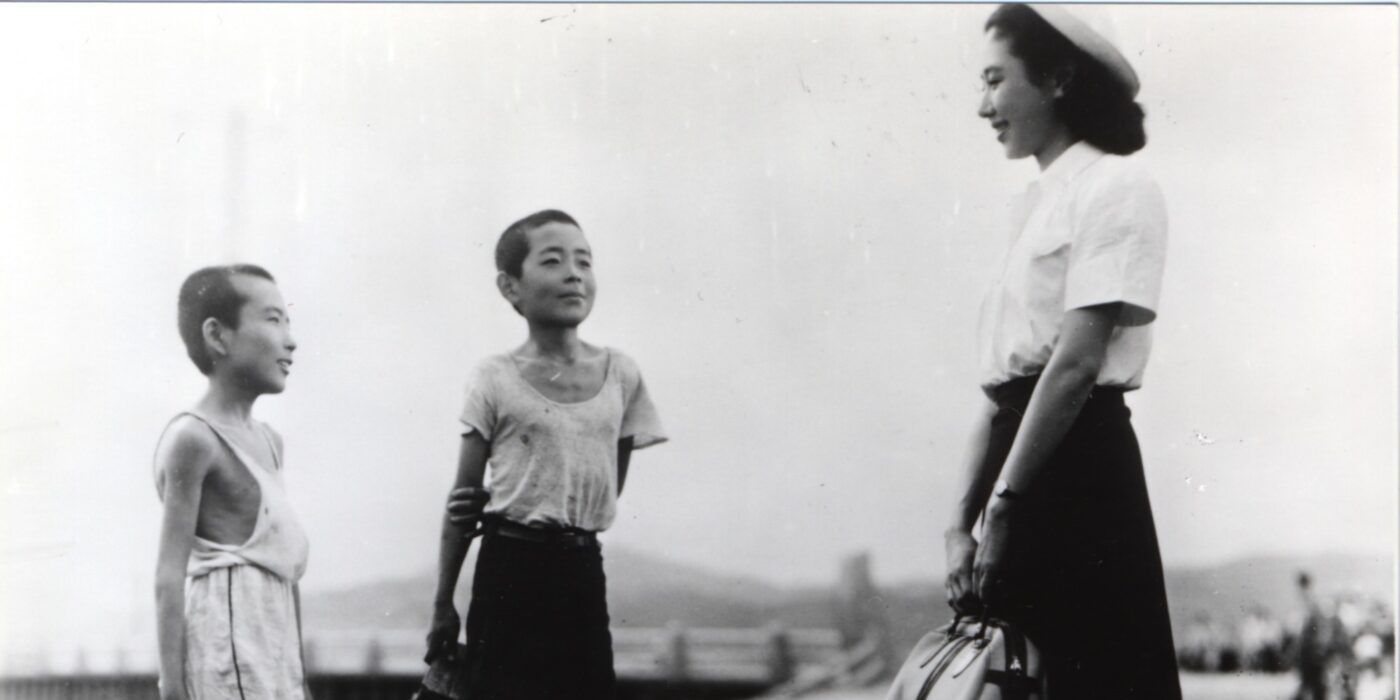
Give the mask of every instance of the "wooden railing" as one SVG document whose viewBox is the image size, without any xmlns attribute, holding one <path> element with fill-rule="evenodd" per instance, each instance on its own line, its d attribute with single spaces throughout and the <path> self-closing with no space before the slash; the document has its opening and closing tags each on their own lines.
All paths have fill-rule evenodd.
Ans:
<svg viewBox="0 0 1400 700">
<path fill-rule="evenodd" d="M 878 603 L 879 596 L 870 580 L 868 557 L 858 555 L 845 560 L 836 590 L 834 629 L 787 629 L 777 624 L 743 629 L 691 628 L 674 623 L 662 628 L 619 628 L 612 630 L 615 663 L 622 699 L 694 697 L 719 698 L 751 697 L 770 691 L 772 697 L 799 697 L 813 689 L 845 684 L 865 686 L 891 670 L 889 628 Z M 316 700 L 404 700 L 415 688 L 425 670 L 423 630 L 315 634 L 308 637 L 305 649 L 308 673 Z M 155 644 L 147 644 L 140 651 L 122 650 L 103 655 L 81 650 L 0 659 L 0 700 L 99 699 L 122 700 L 155 698 Z"/>
<path fill-rule="evenodd" d="M 655 629 L 621 628 L 613 630 L 615 664 L 620 684 L 626 688 L 728 688 L 733 696 L 752 695 L 829 665 L 841 654 L 840 637 L 833 629 L 787 629 L 776 625 L 744 629 L 691 628 L 673 625 Z M 326 634 L 308 638 L 306 648 L 308 673 L 318 700 L 329 698 L 404 698 L 424 672 L 422 632 L 387 632 L 368 634 Z M 27 700 L 106 698 L 154 698 L 154 656 L 119 652 L 108 656 L 84 653 L 64 671 L 45 670 L 63 659 L 29 660 L 29 664 L 10 662 L 0 680 L 0 699 Z M 119 658 L 126 669 L 101 668 Z"/>
<path fill-rule="evenodd" d="M 751 629 L 686 628 L 674 625 L 660 629 L 621 629 L 614 631 L 615 667 L 620 678 L 643 681 L 737 682 L 767 685 L 774 685 L 788 681 L 803 667 L 826 664 L 841 652 L 839 635 L 834 630 L 816 629 L 787 630 L 779 626 Z"/>
</svg>

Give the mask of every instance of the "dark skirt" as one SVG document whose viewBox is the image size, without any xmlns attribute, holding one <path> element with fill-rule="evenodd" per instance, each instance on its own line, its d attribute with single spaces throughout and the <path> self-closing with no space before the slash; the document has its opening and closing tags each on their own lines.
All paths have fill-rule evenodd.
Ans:
<svg viewBox="0 0 1400 700">
<path fill-rule="evenodd" d="M 591 698 L 606 700 L 615 697 L 616 688 L 601 550 L 598 545 L 579 547 L 514 539 L 489 533 L 483 537 L 472 588 L 472 597 L 467 618 L 467 645 L 466 662 L 471 700 L 538 700 Z"/>
<path fill-rule="evenodd" d="M 1121 390 L 1095 387 L 1072 427 L 1011 513 L 1005 584 L 993 601 L 995 613 L 1022 627 L 1044 654 L 1049 700 L 1146 698 L 1180 700 L 1181 695 L 1160 556 L 1138 445 Z M 1007 457 L 1037 378 L 1029 377 L 1003 384 L 991 392 L 998 409 L 992 421 L 987 457 L 998 469 Z"/>
</svg>

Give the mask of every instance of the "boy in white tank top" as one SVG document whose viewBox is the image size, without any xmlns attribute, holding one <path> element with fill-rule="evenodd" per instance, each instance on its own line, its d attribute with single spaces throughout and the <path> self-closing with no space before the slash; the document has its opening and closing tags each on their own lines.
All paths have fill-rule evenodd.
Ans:
<svg viewBox="0 0 1400 700">
<path fill-rule="evenodd" d="M 283 391 L 296 345 L 290 334 L 287 310 L 271 274 L 256 265 L 208 267 L 191 274 L 181 288 L 178 307 L 179 329 L 190 358 L 209 381 L 208 389 L 194 408 L 175 417 L 160 438 L 155 459 L 155 479 L 163 510 L 156 578 L 160 697 L 164 700 L 237 699 L 297 700 L 308 696 L 303 664 L 297 582 L 306 568 L 308 544 L 282 488 L 282 437 L 251 416 L 252 403 L 261 395 Z"/>
</svg>

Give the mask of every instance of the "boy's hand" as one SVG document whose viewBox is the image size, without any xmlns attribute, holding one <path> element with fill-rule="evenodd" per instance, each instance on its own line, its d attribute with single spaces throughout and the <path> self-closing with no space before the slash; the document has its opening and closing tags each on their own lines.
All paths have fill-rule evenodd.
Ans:
<svg viewBox="0 0 1400 700">
<path fill-rule="evenodd" d="M 430 665 L 441 656 L 449 661 L 453 661 L 456 652 L 458 633 L 461 626 L 460 618 L 452 605 L 449 603 L 445 605 L 435 605 L 431 627 L 427 639 L 427 652 L 424 658 L 425 663 Z"/>
<path fill-rule="evenodd" d="M 449 521 L 454 525 L 474 530 L 481 517 L 485 507 L 491 496 L 490 491 L 481 487 L 461 487 L 451 491 L 447 507 Z"/>
</svg>

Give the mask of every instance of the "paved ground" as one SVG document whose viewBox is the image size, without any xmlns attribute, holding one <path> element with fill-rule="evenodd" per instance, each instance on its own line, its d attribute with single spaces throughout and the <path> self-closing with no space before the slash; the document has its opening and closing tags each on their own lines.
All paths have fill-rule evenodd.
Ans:
<svg viewBox="0 0 1400 700">
<path fill-rule="evenodd" d="M 1264 675 L 1202 674 L 1182 673 L 1183 700 L 1287 700 L 1297 685 L 1292 675 Z M 883 700 L 885 688 L 872 689 L 832 691 L 810 697 L 814 700 Z"/>
</svg>

